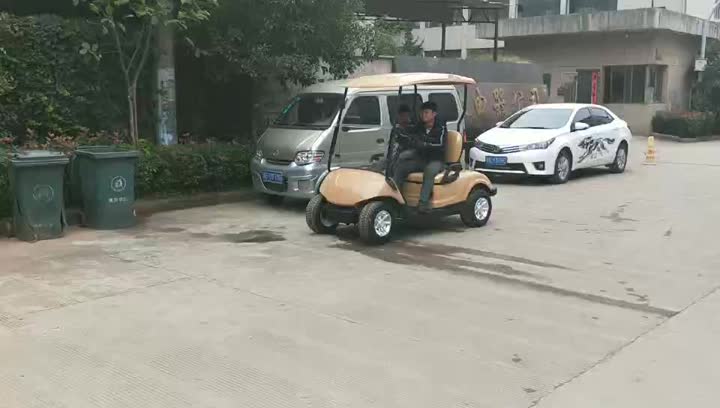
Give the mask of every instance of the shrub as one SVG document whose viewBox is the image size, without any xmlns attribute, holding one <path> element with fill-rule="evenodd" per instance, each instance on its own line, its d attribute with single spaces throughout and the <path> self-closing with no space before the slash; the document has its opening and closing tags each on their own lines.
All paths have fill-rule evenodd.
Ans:
<svg viewBox="0 0 720 408">
<path fill-rule="evenodd" d="M 658 112 L 652 120 L 652 128 L 654 132 L 676 136 L 683 138 L 694 138 L 712 135 L 720 130 L 720 122 L 715 114 L 711 113 L 695 112 L 678 113 L 664 112 Z"/>
<path fill-rule="evenodd" d="M 250 176 L 249 163 L 252 156 L 250 147 L 240 145 L 228 145 L 224 144 L 161 146 L 156 146 L 142 142 L 139 147 L 141 154 L 137 165 L 136 182 L 137 194 L 139 198 L 178 195 L 206 192 L 226 191 L 249 185 L 251 181 Z M 9 188 L 7 151 L 0 146 L 0 219 L 11 216 L 11 204 Z"/>
<path fill-rule="evenodd" d="M 6 150 L 0 145 L 0 219 L 11 216 L 12 206 L 11 208 L 10 188 L 8 174 L 8 151 Z"/>
</svg>

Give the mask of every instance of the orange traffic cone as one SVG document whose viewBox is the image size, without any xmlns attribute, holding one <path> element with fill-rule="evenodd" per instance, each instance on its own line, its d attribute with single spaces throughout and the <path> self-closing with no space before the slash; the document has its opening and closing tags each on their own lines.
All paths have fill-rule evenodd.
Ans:
<svg viewBox="0 0 720 408">
<path fill-rule="evenodd" d="M 647 151 L 645 155 L 646 157 L 644 163 L 646 165 L 655 165 L 656 163 L 656 153 L 655 140 L 653 136 L 649 136 L 648 139 Z"/>
</svg>

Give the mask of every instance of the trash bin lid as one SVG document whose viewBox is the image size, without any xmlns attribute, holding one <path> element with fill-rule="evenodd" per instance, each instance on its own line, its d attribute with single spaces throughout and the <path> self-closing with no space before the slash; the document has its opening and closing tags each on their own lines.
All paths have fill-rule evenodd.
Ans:
<svg viewBox="0 0 720 408">
<path fill-rule="evenodd" d="M 106 159 L 129 158 L 138 158 L 140 154 L 138 151 L 116 146 L 81 146 L 76 149 L 76 153 L 78 156 L 82 156 L 94 159 Z"/>
<path fill-rule="evenodd" d="M 25 167 L 53 165 L 64 165 L 69 162 L 69 158 L 64 154 L 65 153 L 45 150 L 21 150 L 11 154 L 11 164 L 16 167 Z"/>
</svg>

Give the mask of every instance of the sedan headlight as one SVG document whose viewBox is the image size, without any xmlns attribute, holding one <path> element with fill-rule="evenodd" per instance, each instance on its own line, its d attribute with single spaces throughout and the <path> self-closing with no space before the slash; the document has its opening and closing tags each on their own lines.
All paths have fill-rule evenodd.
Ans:
<svg viewBox="0 0 720 408">
<path fill-rule="evenodd" d="M 263 158 L 263 153 L 261 149 L 259 148 L 258 147 L 255 154 L 255 158 L 258 160 L 262 160 Z"/>
<path fill-rule="evenodd" d="M 325 152 L 321 151 L 302 151 L 297 153 L 294 161 L 298 165 L 306 165 L 314 163 L 320 163 L 324 157 Z"/>
<path fill-rule="evenodd" d="M 549 141 L 535 143 L 522 146 L 520 146 L 520 151 L 535 150 L 544 150 L 548 148 L 554 143 L 555 139 L 554 137 L 553 139 L 547 140 Z"/>
</svg>

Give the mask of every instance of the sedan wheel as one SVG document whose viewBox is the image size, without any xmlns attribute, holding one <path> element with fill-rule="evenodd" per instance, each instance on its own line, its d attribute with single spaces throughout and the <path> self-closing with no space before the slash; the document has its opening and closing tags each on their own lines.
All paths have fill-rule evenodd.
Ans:
<svg viewBox="0 0 720 408">
<path fill-rule="evenodd" d="M 627 145 L 623 143 L 619 147 L 613 164 L 609 166 L 611 173 L 623 173 L 625 170 L 627 165 L 628 151 Z"/>
<path fill-rule="evenodd" d="M 570 175 L 572 171 L 572 160 L 570 155 L 567 151 L 563 150 L 559 155 L 556 161 L 555 168 L 555 172 L 551 179 L 552 183 L 557 184 L 562 184 L 566 183 L 569 179 Z"/>
</svg>

